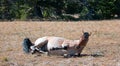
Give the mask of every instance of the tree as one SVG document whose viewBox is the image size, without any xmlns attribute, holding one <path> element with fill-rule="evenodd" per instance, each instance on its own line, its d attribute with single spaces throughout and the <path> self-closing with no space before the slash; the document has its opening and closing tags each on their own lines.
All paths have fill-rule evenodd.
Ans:
<svg viewBox="0 0 120 66">
<path fill-rule="evenodd" d="M 118 0 L 0 0 L 0 19 L 5 20 L 12 20 L 17 19 L 21 20 L 38 19 L 44 19 L 45 17 L 45 20 L 52 19 L 52 20 L 55 19 L 72 20 L 96 20 L 105 19 L 120 18 L 120 10 L 119 5 L 120 7 L 120 1 Z M 77 18 L 77 19 L 70 15 L 74 15 L 75 14 L 79 14 L 79 18 Z"/>
<path fill-rule="evenodd" d="M 113 3 L 115 4 L 115 8 L 113 13 L 116 15 L 117 15 L 118 18 L 120 18 L 120 0 L 117 0 Z"/>
</svg>

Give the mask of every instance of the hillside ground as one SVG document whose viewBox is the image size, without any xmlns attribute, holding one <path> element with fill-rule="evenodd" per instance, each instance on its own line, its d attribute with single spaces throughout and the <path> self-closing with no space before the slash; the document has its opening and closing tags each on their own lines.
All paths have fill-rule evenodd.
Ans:
<svg viewBox="0 0 120 66">
<path fill-rule="evenodd" d="M 29 21 L 23 21 L 5 22 L 0 22 L 0 66 L 120 66 L 120 20 L 104 20 L 102 21 L 88 21 L 70 22 L 65 22 L 61 21 L 57 22 L 47 21 L 41 22 L 33 21 L 35 22 Z M 87 45 L 84 49 L 81 57 L 68 58 L 64 58 L 61 56 L 51 55 L 53 56 L 48 56 L 44 55 L 40 56 L 36 54 L 32 55 L 33 54 L 25 54 L 22 49 L 22 42 L 25 37 L 31 38 L 30 39 L 33 43 L 37 38 L 45 36 L 58 36 L 70 39 L 79 39 L 79 38 L 82 34 L 82 30 L 90 32 L 92 32 L 92 34 L 90 37 L 90 39 Z"/>
</svg>

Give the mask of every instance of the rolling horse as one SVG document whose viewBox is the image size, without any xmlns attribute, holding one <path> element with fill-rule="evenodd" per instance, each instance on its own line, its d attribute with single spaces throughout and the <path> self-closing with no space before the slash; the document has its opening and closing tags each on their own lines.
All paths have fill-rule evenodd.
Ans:
<svg viewBox="0 0 120 66">
<path fill-rule="evenodd" d="M 90 34 L 91 36 L 91 31 L 90 33 L 88 32 L 83 32 L 82 36 L 78 39 L 80 40 L 70 40 L 62 37 L 48 36 L 42 37 L 37 39 L 34 44 L 31 42 L 29 38 L 25 38 L 23 41 L 23 49 L 25 53 L 30 53 L 30 51 L 33 55 L 35 52 L 36 51 L 37 51 L 41 53 L 46 53 L 47 51 L 48 55 L 51 51 L 58 50 L 63 50 L 59 52 L 64 54 L 61 55 L 72 56 L 73 56 L 77 54 L 79 56 L 86 45 L 89 39 Z"/>
</svg>

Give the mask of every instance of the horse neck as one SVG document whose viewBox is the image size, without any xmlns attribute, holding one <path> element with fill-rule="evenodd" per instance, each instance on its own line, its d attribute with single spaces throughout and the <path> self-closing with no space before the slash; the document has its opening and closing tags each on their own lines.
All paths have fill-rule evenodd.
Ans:
<svg viewBox="0 0 120 66">
<path fill-rule="evenodd" d="M 80 38 L 78 47 L 77 48 L 83 47 L 86 46 L 87 43 L 89 39 L 84 39 L 83 35 L 82 38 Z"/>
</svg>

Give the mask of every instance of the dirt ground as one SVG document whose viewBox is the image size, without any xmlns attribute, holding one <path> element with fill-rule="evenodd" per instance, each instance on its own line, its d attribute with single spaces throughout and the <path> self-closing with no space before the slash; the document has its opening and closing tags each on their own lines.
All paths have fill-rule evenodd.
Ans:
<svg viewBox="0 0 120 66">
<path fill-rule="evenodd" d="M 120 20 L 105 20 L 101 21 L 88 21 L 70 22 L 65 22 L 61 21 L 57 22 L 47 21 L 41 22 L 33 21 L 35 22 L 29 21 L 30 22 L 23 21 L 5 22 L 0 22 L 0 66 L 120 66 Z M 25 54 L 22 49 L 22 42 L 25 37 L 31 38 L 30 39 L 33 43 L 37 38 L 45 36 L 58 36 L 70 39 L 79 39 L 79 38 L 82 34 L 82 30 L 89 32 L 92 32 L 92 34 L 90 37 L 90 39 L 87 45 L 84 49 L 82 53 L 82 56 L 80 57 L 65 58 L 61 56 L 52 55 L 52 56 L 41 55 L 41 56 L 37 54 L 31 55 L 33 54 Z"/>
</svg>

